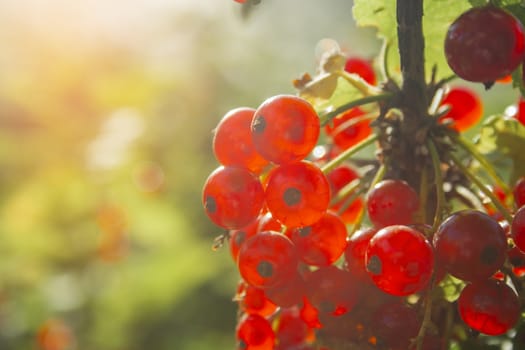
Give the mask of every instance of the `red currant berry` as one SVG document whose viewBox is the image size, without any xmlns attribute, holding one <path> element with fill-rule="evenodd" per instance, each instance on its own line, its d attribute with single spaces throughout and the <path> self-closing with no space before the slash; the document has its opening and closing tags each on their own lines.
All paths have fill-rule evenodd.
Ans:
<svg viewBox="0 0 525 350">
<path fill-rule="evenodd" d="M 282 283 L 274 287 L 270 287 L 265 289 L 266 295 L 268 299 L 278 306 L 286 308 L 301 304 L 305 295 L 306 291 L 305 281 L 301 275 L 297 270 L 292 277 L 288 279 Z"/>
<path fill-rule="evenodd" d="M 517 208 L 519 208 L 525 205 L 525 177 L 520 177 L 517 181 L 514 186 L 513 192 L 514 200 L 515 203 Z"/>
<path fill-rule="evenodd" d="M 442 121 L 449 120 L 453 121 L 452 128 L 458 131 L 464 131 L 472 127 L 481 119 L 483 112 L 483 106 L 479 97 L 472 90 L 462 87 L 454 87 L 445 96 L 441 104 L 443 106 L 450 106 L 450 110 L 438 120 Z"/>
<path fill-rule="evenodd" d="M 412 294 L 424 288 L 430 279 L 434 266 L 434 255 L 432 247 L 423 234 L 416 230 L 406 226 L 398 225 L 386 227 L 378 231 L 371 239 L 367 248 L 366 255 L 366 263 L 367 269 L 374 282 L 380 289 L 389 294 L 401 296 Z"/>
<path fill-rule="evenodd" d="M 521 251 L 525 252 L 525 206 L 521 206 L 517 211 L 514 216 L 511 226 L 511 235 L 515 244 Z"/>
<path fill-rule="evenodd" d="M 471 8 L 456 19 L 449 28 L 445 41 L 445 52 L 447 61 L 452 70 L 461 78 L 469 81 L 486 83 L 491 82 L 511 73 L 522 62 L 525 52 L 524 30 L 522 24 L 511 14 L 500 8 L 492 6 Z"/>
<path fill-rule="evenodd" d="M 268 99 L 262 103 L 256 111 L 251 124 L 251 131 L 252 137 L 255 147 L 260 154 L 268 160 L 278 164 L 283 164 L 301 160 L 303 159 L 312 151 L 316 144 L 320 133 L 320 121 L 313 107 L 305 100 L 296 96 L 284 95 L 279 95 Z"/>
<path fill-rule="evenodd" d="M 228 241 L 229 241 L 230 252 L 232 257 L 234 261 L 237 261 L 238 252 L 242 244 L 249 238 L 256 234 L 258 231 L 257 229 L 259 225 L 259 219 L 256 220 L 244 227 L 240 229 L 236 230 L 231 230 L 229 233 L 229 237 Z"/>
<path fill-rule="evenodd" d="M 370 278 L 366 269 L 366 264 L 365 260 L 366 252 L 368 246 L 371 239 L 376 233 L 378 229 L 370 228 L 366 228 L 368 229 L 363 229 L 356 232 L 347 240 L 347 246 L 345 250 L 344 256 L 346 264 L 346 269 L 354 273 L 362 276 L 365 280 Z"/>
<path fill-rule="evenodd" d="M 301 345 L 307 340 L 310 334 L 310 329 L 301 317 L 299 307 L 292 307 L 290 308 L 282 309 L 279 315 L 278 321 L 276 329 L 276 334 L 279 346 L 283 349 L 291 349 Z"/>
<path fill-rule="evenodd" d="M 458 300 L 458 308 L 461 317 L 466 324 L 473 329 L 488 335 L 499 335 L 506 332 L 515 325 L 519 318 L 520 314 L 520 305 L 518 297 L 514 291 L 508 286 L 504 282 L 492 279 L 480 281 L 467 285 L 462 291 Z"/>
<path fill-rule="evenodd" d="M 508 250 L 508 255 L 509 261 L 513 267 L 512 271 L 517 277 L 521 277 L 525 275 L 525 253 L 516 246 L 515 246 Z"/>
<path fill-rule="evenodd" d="M 311 328 L 321 328 L 322 326 L 319 320 L 319 312 L 315 306 L 309 301 L 307 297 L 303 297 L 303 304 L 300 311 L 300 316 L 307 325 Z"/>
<path fill-rule="evenodd" d="M 371 322 L 371 327 L 377 339 L 378 344 L 383 348 L 408 349 L 412 338 L 417 337 L 421 322 L 415 309 L 397 301 L 385 305 L 374 312 Z"/>
<path fill-rule="evenodd" d="M 346 61 L 345 65 L 344 70 L 349 73 L 353 73 L 357 74 L 361 77 L 368 83 L 371 85 L 376 85 L 376 76 L 374 70 L 370 61 L 357 57 L 349 57 Z"/>
<path fill-rule="evenodd" d="M 343 165 L 336 168 L 326 175 L 330 184 L 331 192 L 334 196 L 344 187 L 353 181 L 359 178 L 359 174 L 350 167 L 346 165 Z M 345 223 L 350 224 L 354 223 L 363 209 L 364 206 L 362 198 L 358 198 L 351 203 L 347 203 L 347 198 L 343 198 L 343 199 L 332 205 L 331 208 L 333 211 L 338 212 L 340 217 Z"/>
<path fill-rule="evenodd" d="M 267 212 L 260 218 L 259 223 L 257 230 L 257 232 L 266 231 L 274 231 L 281 232 L 282 228 L 282 224 L 276 219 L 274 218 L 270 212 Z"/>
<path fill-rule="evenodd" d="M 264 203 L 264 191 L 259 180 L 254 174 L 243 168 L 227 167 L 221 166 L 211 173 L 204 185 L 202 199 L 206 213 L 215 224 L 228 229 L 238 229 L 245 226 L 257 218 L 261 210 Z"/>
<path fill-rule="evenodd" d="M 277 309 L 277 305 L 273 303 L 267 298 L 264 290 L 253 286 L 249 285 L 243 281 L 241 281 L 238 286 L 236 295 L 235 300 L 239 300 L 239 306 L 242 311 L 248 314 L 257 314 L 263 317 L 266 317 L 274 314 Z"/>
<path fill-rule="evenodd" d="M 373 189 L 369 192 L 367 200 L 367 208 L 370 221 L 377 227 L 382 227 L 392 225 L 405 225 L 413 222 L 413 216 L 419 207 L 419 198 L 417 193 L 405 182 L 401 180 L 384 180 L 375 185 Z"/>
<path fill-rule="evenodd" d="M 314 307 L 318 309 L 320 313 L 336 315 L 341 315 L 351 310 L 355 306 L 359 299 L 360 295 L 359 283 L 353 274 L 347 271 L 342 270 L 332 265 L 331 266 L 321 267 L 317 270 L 309 273 L 305 276 L 307 289 L 307 297 Z"/>
<path fill-rule="evenodd" d="M 290 230 L 286 233 L 295 245 L 298 253 L 301 260 L 307 264 L 315 266 L 326 266 L 335 262 L 342 254 L 346 246 L 347 231 L 344 222 L 336 215 L 327 211 L 317 222 L 312 225 Z"/>
<path fill-rule="evenodd" d="M 216 158 L 222 165 L 243 167 L 257 174 L 261 172 L 268 163 L 255 149 L 250 132 L 251 124 L 255 110 L 250 108 L 238 108 L 228 112 L 219 123 L 215 131 L 213 142 L 213 150 Z"/>
<path fill-rule="evenodd" d="M 357 107 L 349 110 L 339 115 L 333 119 L 332 123 L 327 124 L 325 127 L 326 134 L 332 137 L 335 144 L 341 149 L 345 149 L 349 148 L 363 140 L 371 134 L 372 130 L 370 126 L 370 120 L 363 120 L 362 118 L 365 114 L 365 112 Z"/>
<path fill-rule="evenodd" d="M 237 350 L 273 350 L 275 342 L 275 334 L 268 320 L 256 314 L 246 314 L 239 321 L 236 332 L 238 343 Z"/>
<path fill-rule="evenodd" d="M 433 241 L 439 265 L 452 275 L 462 280 L 471 281 L 489 278 L 502 267 L 506 254 L 507 242 L 505 233 L 497 221 L 486 214 L 476 210 L 462 210 L 451 215 L 441 224 L 434 236 Z"/>
<path fill-rule="evenodd" d="M 311 225 L 320 219 L 328 207 L 330 199 L 330 190 L 328 182 L 321 170 L 310 162 L 302 161 L 279 166 L 273 169 L 268 175 L 266 191 L 266 202 L 269 209 L 273 216 L 283 224 L 290 228 L 305 226 Z"/>
<path fill-rule="evenodd" d="M 298 259 L 295 247 L 291 241 L 285 236 L 279 233 L 272 231 L 264 231 L 255 235 L 246 241 L 242 246 L 238 255 L 238 268 L 243 279 L 250 285 L 261 288 L 267 288 L 276 286 L 283 283 L 296 273 L 298 263 Z"/>
</svg>

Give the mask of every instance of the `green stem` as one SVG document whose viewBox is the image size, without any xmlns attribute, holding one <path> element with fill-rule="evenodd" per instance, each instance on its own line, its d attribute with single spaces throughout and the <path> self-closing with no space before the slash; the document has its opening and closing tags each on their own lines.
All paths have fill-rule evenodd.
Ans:
<svg viewBox="0 0 525 350">
<path fill-rule="evenodd" d="M 445 196 L 443 188 L 443 181 L 441 169 L 441 162 L 436 148 L 433 141 L 429 139 L 427 142 L 427 147 L 430 153 L 433 167 L 434 171 L 434 175 L 436 187 L 436 206 L 432 232 L 436 231 L 441 222 L 441 218 L 443 210 L 443 206 L 445 202 Z"/>
<path fill-rule="evenodd" d="M 373 134 L 367 138 L 354 146 L 347 149 L 340 154 L 336 157 L 324 165 L 321 169 L 323 173 L 327 174 L 347 159 L 359 151 L 371 144 L 377 140 L 377 135 Z"/>
<path fill-rule="evenodd" d="M 381 94 L 373 95 L 364 97 L 350 102 L 343 105 L 332 111 L 320 116 L 321 125 L 327 124 L 331 119 L 344 112 L 352 108 L 371 103 L 382 101 L 391 98 L 393 94 L 391 93 L 383 93 Z"/>
<path fill-rule="evenodd" d="M 455 164 L 466 177 L 472 182 L 488 197 L 489 197 L 492 202 L 500 212 L 506 220 L 510 223 L 512 223 L 512 216 L 510 213 L 495 195 L 493 194 L 491 190 L 487 187 L 475 176 L 463 165 L 460 159 L 455 155 L 451 153 L 449 155 L 452 160 Z"/>
<path fill-rule="evenodd" d="M 496 172 L 493 166 L 488 162 L 486 158 L 481 155 L 475 148 L 473 144 L 472 144 L 464 138 L 460 136 L 456 136 L 454 139 L 458 145 L 459 145 L 466 151 L 476 159 L 483 167 L 488 174 L 506 194 L 510 194 L 510 190 L 506 183 L 502 180 Z"/>
<path fill-rule="evenodd" d="M 423 342 L 427 328 L 431 325 L 431 318 L 433 298 L 433 290 L 435 277 L 435 273 L 433 273 L 429 284 L 429 288 L 426 296 L 423 320 L 416 339 L 416 350 L 423 350 Z"/>
<path fill-rule="evenodd" d="M 330 206 L 336 204 L 342 200 L 357 189 L 361 183 L 361 179 L 355 179 L 341 188 L 335 196 L 331 199 Z"/>
</svg>

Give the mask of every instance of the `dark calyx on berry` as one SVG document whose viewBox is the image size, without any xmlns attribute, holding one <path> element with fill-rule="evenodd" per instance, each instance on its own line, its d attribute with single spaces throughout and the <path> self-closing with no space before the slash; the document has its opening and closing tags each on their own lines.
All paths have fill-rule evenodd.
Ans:
<svg viewBox="0 0 525 350">
<path fill-rule="evenodd" d="M 257 116 L 256 116 L 252 123 L 252 131 L 256 133 L 263 133 L 266 127 L 266 121 L 264 117 L 265 116 L 259 115 Z"/>
<path fill-rule="evenodd" d="M 373 255 L 370 259 L 368 264 L 367 266 L 367 270 L 371 273 L 375 275 L 377 275 L 381 274 L 382 270 L 382 264 L 381 260 L 377 255 Z"/>
<path fill-rule="evenodd" d="M 286 189 L 283 195 L 283 199 L 287 206 L 293 206 L 299 204 L 301 200 L 302 196 L 301 191 L 293 187 L 291 187 Z"/>
<path fill-rule="evenodd" d="M 311 233 L 312 229 L 310 226 L 306 226 L 308 227 L 303 227 L 298 230 L 298 231 L 300 237 L 305 237 L 309 235 Z"/>
<path fill-rule="evenodd" d="M 481 253 L 480 259 L 483 264 L 488 265 L 490 265 L 495 264 L 498 258 L 498 249 L 495 247 L 491 245 L 484 247 L 483 251 Z"/>
<path fill-rule="evenodd" d="M 257 266 L 257 272 L 261 277 L 266 278 L 271 277 L 273 274 L 273 268 L 272 264 L 266 261 L 261 261 Z"/>
<path fill-rule="evenodd" d="M 205 206 L 204 204 L 206 211 L 208 211 L 210 213 L 215 213 L 217 209 L 217 207 L 216 202 L 214 198 L 210 196 L 207 196 L 205 200 Z"/>
</svg>

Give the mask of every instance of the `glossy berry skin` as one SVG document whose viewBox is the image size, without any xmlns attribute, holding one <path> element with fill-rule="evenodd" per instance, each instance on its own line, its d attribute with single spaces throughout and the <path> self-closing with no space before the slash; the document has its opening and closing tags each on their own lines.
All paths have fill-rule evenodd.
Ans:
<svg viewBox="0 0 525 350">
<path fill-rule="evenodd" d="M 326 175 L 329 182 L 332 195 L 336 196 L 341 189 L 355 180 L 359 178 L 359 174 L 348 165 L 341 165 Z M 346 197 L 330 206 L 333 211 L 338 213 L 341 218 L 345 223 L 350 224 L 354 223 L 362 210 L 364 206 L 362 198 L 358 198 L 351 203 L 347 203 Z"/>
<path fill-rule="evenodd" d="M 467 209 L 454 213 L 443 222 L 439 227 L 433 238 L 433 243 L 435 248 L 437 260 L 440 266 L 453 276 L 466 281 L 474 281 L 488 278 L 501 268 L 505 259 L 507 247 L 506 233 L 496 220 L 484 213 L 476 210 Z"/>
<path fill-rule="evenodd" d="M 305 281 L 301 274 L 296 270 L 293 275 L 285 281 L 281 283 L 274 287 L 265 288 L 265 292 L 268 299 L 278 306 L 286 308 L 301 304 L 305 295 L 306 291 Z"/>
<path fill-rule="evenodd" d="M 231 255 L 234 261 L 237 261 L 238 252 L 242 244 L 248 239 L 254 235 L 258 232 L 259 221 L 260 217 L 246 226 L 240 229 L 236 230 L 230 230 L 229 235 L 228 241 Z"/>
<path fill-rule="evenodd" d="M 236 298 L 235 299 L 239 301 L 239 306 L 242 311 L 248 314 L 257 314 L 263 317 L 267 317 L 275 313 L 277 306 L 273 303 L 266 297 L 265 290 L 249 285 L 245 282 L 241 281 L 238 286 Z"/>
<path fill-rule="evenodd" d="M 372 331 L 378 342 L 389 349 L 408 349 L 412 338 L 416 337 L 420 327 L 421 321 L 415 309 L 404 304 L 398 301 L 388 303 L 375 311 L 372 316 L 371 325 Z"/>
<path fill-rule="evenodd" d="M 342 270 L 332 265 L 324 267 L 320 267 L 319 269 L 309 273 L 305 276 L 307 297 L 314 307 L 322 314 L 341 315 L 352 310 L 359 300 L 360 294 L 360 285 L 354 275 L 348 271 Z"/>
<path fill-rule="evenodd" d="M 329 184 L 325 176 L 319 168 L 311 163 L 306 161 L 302 161 L 279 166 L 271 170 L 267 178 L 266 195 L 266 202 L 269 210 L 276 219 L 289 228 L 293 228 L 311 225 L 320 219 L 329 206 L 330 196 L 330 191 Z"/>
<path fill-rule="evenodd" d="M 514 186 L 513 191 L 514 201 L 516 205 L 517 209 L 525 205 L 525 177 L 520 177 L 517 181 Z"/>
<path fill-rule="evenodd" d="M 339 115 L 333 119 L 333 121 L 325 126 L 326 134 L 332 137 L 334 144 L 343 150 L 349 148 L 363 140 L 371 134 L 372 130 L 370 126 L 370 120 L 360 120 L 358 119 L 366 114 L 362 109 L 355 107 Z"/>
<path fill-rule="evenodd" d="M 378 231 L 371 239 L 366 251 L 366 262 L 367 270 L 378 288 L 389 294 L 400 296 L 410 295 L 423 289 L 429 281 L 434 268 L 434 253 L 432 247 L 424 235 L 420 232 L 407 226 L 399 225 L 392 225 L 384 228 Z"/>
<path fill-rule="evenodd" d="M 346 265 L 346 269 L 362 276 L 364 280 L 368 280 L 370 278 L 367 271 L 365 258 L 367 248 L 372 237 L 376 234 L 378 230 L 374 228 L 367 228 L 355 232 L 347 241 L 347 246 L 344 253 L 344 257 Z"/>
<path fill-rule="evenodd" d="M 511 235 L 516 246 L 523 252 L 525 252 L 525 206 L 521 206 L 517 211 L 514 216 L 511 226 Z"/>
<path fill-rule="evenodd" d="M 312 151 L 316 144 L 320 133 L 320 121 L 313 107 L 305 100 L 296 96 L 286 95 L 278 95 L 268 99 L 262 103 L 256 111 L 251 124 L 251 135 L 256 149 L 263 157 L 272 162 L 278 164 L 284 164 L 301 160 L 303 159 Z"/>
<path fill-rule="evenodd" d="M 383 180 L 374 186 L 374 187 L 369 193 L 367 200 L 367 208 L 370 221 L 377 227 L 382 227 L 392 225 L 405 225 L 413 222 L 413 214 L 419 209 L 419 198 L 416 192 L 405 182 L 401 180 Z"/>
<path fill-rule="evenodd" d="M 368 83 L 372 85 L 376 85 L 376 76 L 373 68 L 370 61 L 357 57 L 348 57 L 345 64 L 344 70 L 349 73 L 354 73 L 358 75 L 364 79 Z"/>
<path fill-rule="evenodd" d="M 454 123 L 450 126 L 459 132 L 467 130 L 479 122 L 483 113 L 483 106 L 481 100 L 476 94 L 476 93 L 469 89 L 464 87 L 454 87 L 446 94 L 441 104 L 443 106 L 447 106 L 450 108 L 448 112 L 439 119 L 441 121 L 450 120 Z"/>
<path fill-rule="evenodd" d="M 260 155 L 255 149 L 250 132 L 251 124 L 255 110 L 251 108 L 241 107 L 230 111 L 222 118 L 215 129 L 213 141 L 213 150 L 216 158 L 222 165 L 231 166 L 244 167 L 258 175 L 269 162 Z"/>
<path fill-rule="evenodd" d="M 236 335 L 238 343 L 236 350 L 273 350 L 275 342 L 275 334 L 268 320 L 256 314 L 245 314 L 239 321 L 236 331 Z"/>
<path fill-rule="evenodd" d="M 497 335 L 504 334 L 517 323 L 520 315 L 520 305 L 518 297 L 514 291 L 507 285 L 501 281 L 493 279 L 480 281 L 467 285 L 462 291 L 458 300 L 458 307 L 461 318 L 471 328 L 487 335 Z"/>
<path fill-rule="evenodd" d="M 259 180 L 254 174 L 243 168 L 229 167 L 223 167 L 221 166 L 211 173 L 204 184 L 202 196 L 202 200 L 206 213 L 215 224 L 224 228 L 231 229 L 239 229 L 249 224 L 257 218 L 261 210 L 264 203 L 264 191 Z"/>
<path fill-rule="evenodd" d="M 343 221 L 336 215 L 330 212 L 326 212 L 317 222 L 309 226 L 289 230 L 287 234 L 295 245 L 300 258 L 304 262 L 309 265 L 316 266 L 326 266 L 332 264 L 341 256 L 345 249 L 346 245 L 347 230 Z"/>
<path fill-rule="evenodd" d="M 520 22 L 511 14 L 500 8 L 492 6 L 471 8 L 456 19 L 449 28 L 445 40 L 445 53 L 448 64 L 455 73 L 464 80 L 483 83 L 492 82 L 509 74 L 522 62 L 525 52 L 524 29 Z"/>
<path fill-rule="evenodd" d="M 298 256 L 294 245 L 287 237 L 279 233 L 272 231 L 263 231 L 248 239 L 242 246 L 239 252 L 238 259 L 238 267 L 242 278 L 249 284 L 256 287 L 263 288 L 274 287 L 285 282 L 288 279 L 293 276 L 296 271 L 298 263 Z"/>
<path fill-rule="evenodd" d="M 289 349 L 299 346 L 307 340 L 310 330 L 308 326 L 301 318 L 300 314 L 300 310 L 297 306 L 290 308 L 282 309 L 280 312 L 276 329 L 276 334 L 279 346 L 283 349 Z"/>
</svg>

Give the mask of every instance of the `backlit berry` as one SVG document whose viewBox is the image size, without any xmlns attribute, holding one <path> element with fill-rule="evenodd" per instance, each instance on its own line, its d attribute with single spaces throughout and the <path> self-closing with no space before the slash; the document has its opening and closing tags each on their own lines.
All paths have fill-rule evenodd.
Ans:
<svg viewBox="0 0 525 350">
<path fill-rule="evenodd" d="M 272 162 L 279 164 L 283 164 L 301 160 L 303 159 L 312 151 L 316 144 L 320 133 L 320 121 L 313 107 L 305 100 L 296 96 L 286 95 L 279 95 L 270 98 L 263 102 L 256 111 L 251 124 L 251 135 L 256 149 L 263 157 Z"/>
<path fill-rule="evenodd" d="M 237 350 L 273 350 L 275 342 L 275 334 L 268 320 L 256 314 L 245 314 L 239 321 L 236 332 L 237 340 L 238 341 Z"/>
</svg>

